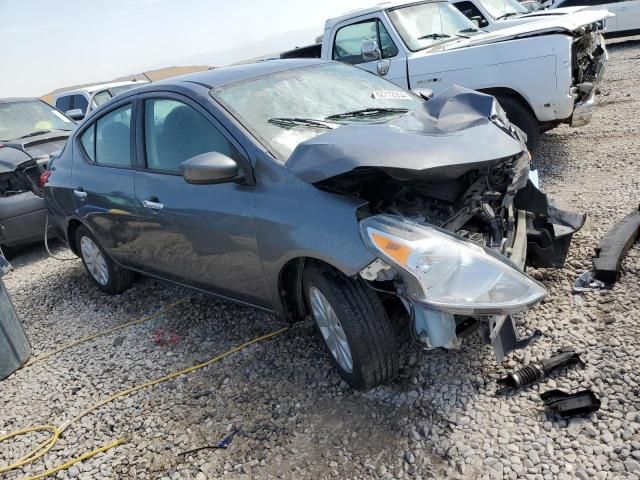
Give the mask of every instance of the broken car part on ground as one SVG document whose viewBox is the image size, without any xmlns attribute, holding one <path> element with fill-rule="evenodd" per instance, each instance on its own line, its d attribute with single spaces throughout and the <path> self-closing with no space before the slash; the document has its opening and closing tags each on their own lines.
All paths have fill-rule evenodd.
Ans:
<svg viewBox="0 0 640 480">
<path fill-rule="evenodd" d="M 521 132 L 510 124 L 498 102 L 491 96 L 456 87 L 428 101 L 365 71 L 339 63 L 310 60 L 294 60 L 257 63 L 205 72 L 124 93 L 101 107 L 74 134 L 58 158 L 44 190 L 53 225 L 62 239 L 82 258 L 92 281 L 105 292 L 118 293 L 131 286 L 134 270 L 253 305 L 296 319 L 311 313 L 342 377 L 355 388 L 369 388 L 393 378 L 398 368 L 396 331 L 408 322 L 411 334 L 429 348 L 454 348 L 479 326 L 484 342 L 493 345 L 498 360 L 528 342 L 519 340 L 510 314 L 525 312 L 545 296 L 546 288 L 523 272 L 523 266 L 562 267 L 573 235 L 583 225 L 586 216 L 557 208 L 529 179 L 530 158 Z M 157 126 L 141 130 L 130 118 L 151 113 L 160 104 L 164 115 L 152 115 Z M 128 145 L 132 130 L 145 137 L 146 155 L 139 155 Z M 97 164 L 123 161 L 128 162 L 107 170 Z M 144 104 L 135 101 L 144 94 Z"/>
<path fill-rule="evenodd" d="M 532 384 L 548 375 L 553 371 L 565 366 L 575 365 L 578 364 L 584 366 L 584 365 L 578 353 L 571 349 L 566 348 L 560 350 L 557 354 L 550 358 L 539 363 L 534 363 L 526 366 L 510 374 L 498 382 L 502 387 L 497 393 L 502 393 L 509 388 L 518 389 Z"/>
<path fill-rule="evenodd" d="M 554 389 L 543 393 L 540 396 L 546 407 L 564 417 L 568 417 L 587 414 L 597 411 L 601 406 L 601 402 L 597 395 L 590 390 L 584 390 L 571 394 L 558 389 Z"/>
</svg>

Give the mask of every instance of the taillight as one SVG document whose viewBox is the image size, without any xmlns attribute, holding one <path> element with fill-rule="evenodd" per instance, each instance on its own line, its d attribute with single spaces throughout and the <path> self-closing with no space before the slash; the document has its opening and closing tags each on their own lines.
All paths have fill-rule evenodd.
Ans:
<svg viewBox="0 0 640 480">
<path fill-rule="evenodd" d="M 38 184 L 40 188 L 43 188 L 44 186 L 48 181 L 51 174 L 51 170 L 46 170 L 40 175 Z"/>
</svg>

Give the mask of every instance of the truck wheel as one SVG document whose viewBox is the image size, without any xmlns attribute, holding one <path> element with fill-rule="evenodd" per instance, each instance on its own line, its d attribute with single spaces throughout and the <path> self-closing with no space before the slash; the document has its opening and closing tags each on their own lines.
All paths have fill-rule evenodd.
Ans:
<svg viewBox="0 0 640 480">
<path fill-rule="evenodd" d="M 395 335 L 379 297 L 361 281 L 351 279 L 332 269 L 318 265 L 311 265 L 305 269 L 303 276 L 303 292 L 310 312 L 338 371 L 341 377 L 353 388 L 364 390 L 372 388 L 390 380 L 396 375 L 398 368 L 398 353 Z"/>
<path fill-rule="evenodd" d="M 540 127 L 537 120 L 527 107 L 514 97 L 503 95 L 497 95 L 496 98 L 505 111 L 510 122 L 517 126 L 527 135 L 527 146 L 532 157 L 538 145 L 540 137 Z"/>
<path fill-rule="evenodd" d="M 113 262 L 86 227 L 82 226 L 76 230 L 76 244 L 81 258 L 85 268 L 94 284 L 101 290 L 109 294 L 118 294 L 128 289 L 133 283 L 136 275 L 132 272 L 121 268 Z"/>
</svg>

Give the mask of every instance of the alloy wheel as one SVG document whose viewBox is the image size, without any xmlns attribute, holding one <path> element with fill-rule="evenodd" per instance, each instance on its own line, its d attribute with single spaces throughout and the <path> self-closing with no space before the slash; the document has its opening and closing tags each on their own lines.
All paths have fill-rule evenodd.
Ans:
<svg viewBox="0 0 640 480">
<path fill-rule="evenodd" d="M 80 244 L 82 256 L 85 262 L 87 269 L 96 282 L 103 286 L 107 284 L 109 279 L 108 269 L 106 261 L 101 251 L 92 239 L 86 236 L 82 236 Z"/>
<path fill-rule="evenodd" d="M 327 299 L 320 290 L 315 287 L 310 287 L 310 296 L 312 312 L 317 325 L 333 357 L 343 370 L 349 373 L 353 372 L 353 361 L 351 351 L 345 333 L 335 312 Z"/>
</svg>

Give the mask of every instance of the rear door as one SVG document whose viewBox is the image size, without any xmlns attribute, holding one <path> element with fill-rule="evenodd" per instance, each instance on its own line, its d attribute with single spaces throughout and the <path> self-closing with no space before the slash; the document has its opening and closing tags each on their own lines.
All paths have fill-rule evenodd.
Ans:
<svg viewBox="0 0 640 480">
<path fill-rule="evenodd" d="M 141 96 L 140 108 L 144 113 L 138 121 L 140 169 L 136 175 L 135 185 L 137 202 L 144 218 L 143 231 L 144 249 L 140 252 L 145 271 L 153 274 L 232 298 L 263 306 L 268 304 L 254 226 L 254 186 L 234 182 L 208 185 L 188 184 L 181 175 L 180 164 L 191 157 L 208 152 L 219 152 L 233 158 L 246 173 L 251 167 L 241 147 L 206 109 L 187 97 L 172 93 L 154 93 Z"/>
<path fill-rule="evenodd" d="M 139 246 L 137 242 L 140 231 L 134 192 L 134 152 L 135 138 L 133 126 L 134 114 L 134 105 L 130 100 L 116 104 L 81 129 L 76 137 L 77 141 L 74 146 L 75 156 L 71 181 L 76 205 L 76 213 L 88 227 L 108 254 L 119 263 L 135 266 Z"/>
<path fill-rule="evenodd" d="M 332 59 L 353 65 L 379 75 L 405 88 L 408 88 L 407 71 L 407 58 L 405 52 L 399 47 L 401 43 L 390 34 L 391 29 L 387 28 L 382 18 L 372 17 L 352 23 L 346 23 L 337 27 L 334 31 L 332 42 Z M 380 60 L 368 61 L 363 57 L 362 48 L 364 44 L 370 42 L 375 42 L 380 52 Z"/>
</svg>

